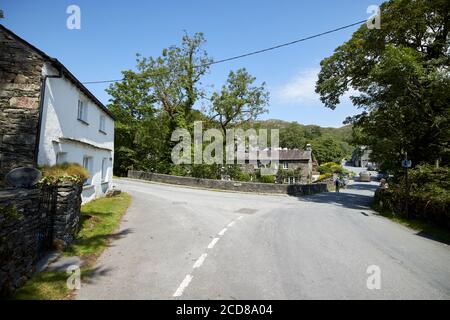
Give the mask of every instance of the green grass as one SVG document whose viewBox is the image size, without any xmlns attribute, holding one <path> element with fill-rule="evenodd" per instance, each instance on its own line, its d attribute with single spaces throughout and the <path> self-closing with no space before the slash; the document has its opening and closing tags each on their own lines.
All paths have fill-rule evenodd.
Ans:
<svg viewBox="0 0 450 320">
<path fill-rule="evenodd" d="M 70 246 L 62 252 L 66 256 L 79 256 L 82 260 L 81 273 L 82 279 L 89 276 L 98 257 L 106 248 L 111 240 L 121 236 L 124 234 L 113 234 L 120 222 L 123 215 L 131 202 L 131 196 L 125 193 L 122 193 L 114 197 L 97 199 L 81 207 L 81 228 L 76 241 Z M 66 282 L 69 275 L 64 272 L 53 272 L 45 271 L 35 275 L 22 287 L 15 294 L 15 299 L 36 300 L 59 300 L 70 299 L 73 293 L 67 287 Z"/>
<path fill-rule="evenodd" d="M 383 216 L 389 219 L 394 222 L 398 223 L 421 233 L 422 235 L 444 243 L 450 244 L 450 231 L 444 228 L 445 227 L 438 226 L 430 222 L 425 221 L 417 219 L 412 219 L 406 218 L 392 212 L 380 210 L 378 206 L 372 204 L 372 208 Z"/>
</svg>

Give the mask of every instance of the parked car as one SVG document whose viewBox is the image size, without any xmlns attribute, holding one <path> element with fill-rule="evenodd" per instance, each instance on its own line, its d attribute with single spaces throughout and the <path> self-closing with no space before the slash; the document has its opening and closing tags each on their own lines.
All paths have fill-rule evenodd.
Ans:
<svg viewBox="0 0 450 320">
<path fill-rule="evenodd" d="M 361 182 L 370 182 L 371 180 L 371 176 L 369 172 L 365 171 L 361 172 L 360 171 L 359 177 Z"/>
</svg>

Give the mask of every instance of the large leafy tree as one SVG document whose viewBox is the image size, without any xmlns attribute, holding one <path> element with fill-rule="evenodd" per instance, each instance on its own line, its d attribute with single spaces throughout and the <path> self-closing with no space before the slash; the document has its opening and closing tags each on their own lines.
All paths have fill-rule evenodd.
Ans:
<svg viewBox="0 0 450 320">
<path fill-rule="evenodd" d="M 150 57 L 139 57 L 137 67 L 141 75 L 149 81 L 156 105 L 162 109 L 168 116 L 170 123 L 172 129 L 179 128 L 188 128 L 192 120 L 192 110 L 195 103 L 205 95 L 200 85 L 202 76 L 206 74 L 212 61 L 203 49 L 203 47 L 206 41 L 202 33 L 196 33 L 191 37 L 187 34 L 183 35 L 181 46 L 172 46 L 163 50 L 162 55 L 156 58 Z"/>
<path fill-rule="evenodd" d="M 266 107 L 269 100 L 269 94 L 265 87 L 265 83 L 258 85 L 254 85 L 256 78 L 252 76 L 244 69 L 239 69 L 235 72 L 231 71 L 228 77 L 227 82 L 222 88 L 220 92 L 214 92 L 211 98 L 212 104 L 210 110 L 211 119 L 217 122 L 225 135 L 226 129 L 241 125 L 252 120 L 256 120 L 256 118 L 267 111 Z"/>
<path fill-rule="evenodd" d="M 384 167 L 395 171 L 399 169 L 400 161 L 407 152 L 414 165 L 421 163 L 434 163 L 437 159 L 447 164 L 449 159 L 450 58 L 449 44 L 450 20 L 450 2 L 446 0 L 391 0 L 381 5 L 381 29 L 368 29 L 365 24 L 355 32 L 350 40 L 337 48 L 332 56 L 323 60 L 316 89 L 325 105 L 333 110 L 339 103 L 339 98 L 352 88 L 356 93 L 351 98 L 354 104 L 363 109 L 361 114 L 348 119 L 354 126 L 355 143 L 367 145 L 373 150 L 372 158 Z"/>
</svg>

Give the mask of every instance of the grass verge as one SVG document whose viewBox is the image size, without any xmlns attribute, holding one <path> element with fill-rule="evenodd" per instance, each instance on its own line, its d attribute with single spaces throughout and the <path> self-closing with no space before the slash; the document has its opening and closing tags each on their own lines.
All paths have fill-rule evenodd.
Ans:
<svg viewBox="0 0 450 320">
<path fill-rule="evenodd" d="M 86 277 L 88 278 L 94 269 L 95 261 L 106 248 L 110 241 L 123 235 L 124 234 L 113 234 L 117 228 L 126 210 L 131 202 L 131 197 L 127 193 L 123 193 L 111 198 L 100 198 L 82 206 L 81 211 L 81 228 L 76 241 L 62 252 L 64 256 L 79 256 L 82 260 L 81 273 L 82 279 Z M 14 298 L 22 300 L 58 300 L 71 299 L 73 296 L 73 292 L 67 288 L 66 282 L 69 275 L 64 272 L 55 272 L 45 271 L 34 275 L 23 287 L 17 291 Z"/>
<path fill-rule="evenodd" d="M 450 244 L 450 231 L 440 226 L 438 226 L 430 222 L 417 219 L 409 219 L 397 214 L 385 210 L 381 210 L 377 205 L 373 204 L 372 208 L 383 216 L 391 220 L 392 221 L 417 231 L 423 236 L 428 238 L 448 244 Z"/>
</svg>

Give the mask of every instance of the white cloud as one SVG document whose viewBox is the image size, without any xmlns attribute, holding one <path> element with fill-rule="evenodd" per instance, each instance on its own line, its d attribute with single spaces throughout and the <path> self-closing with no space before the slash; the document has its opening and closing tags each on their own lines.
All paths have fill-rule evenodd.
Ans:
<svg viewBox="0 0 450 320">
<path fill-rule="evenodd" d="M 314 103 L 315 104 L 320 103 L 319 96 L 315 91 L 315 87 L 318 76 L 320 69 L 309 69 L 300 72 L 288 82 L 275 90 L 275 97 L 279 99 L 281 103 L 292 104 L 310 104 Z"/>
</svg>

